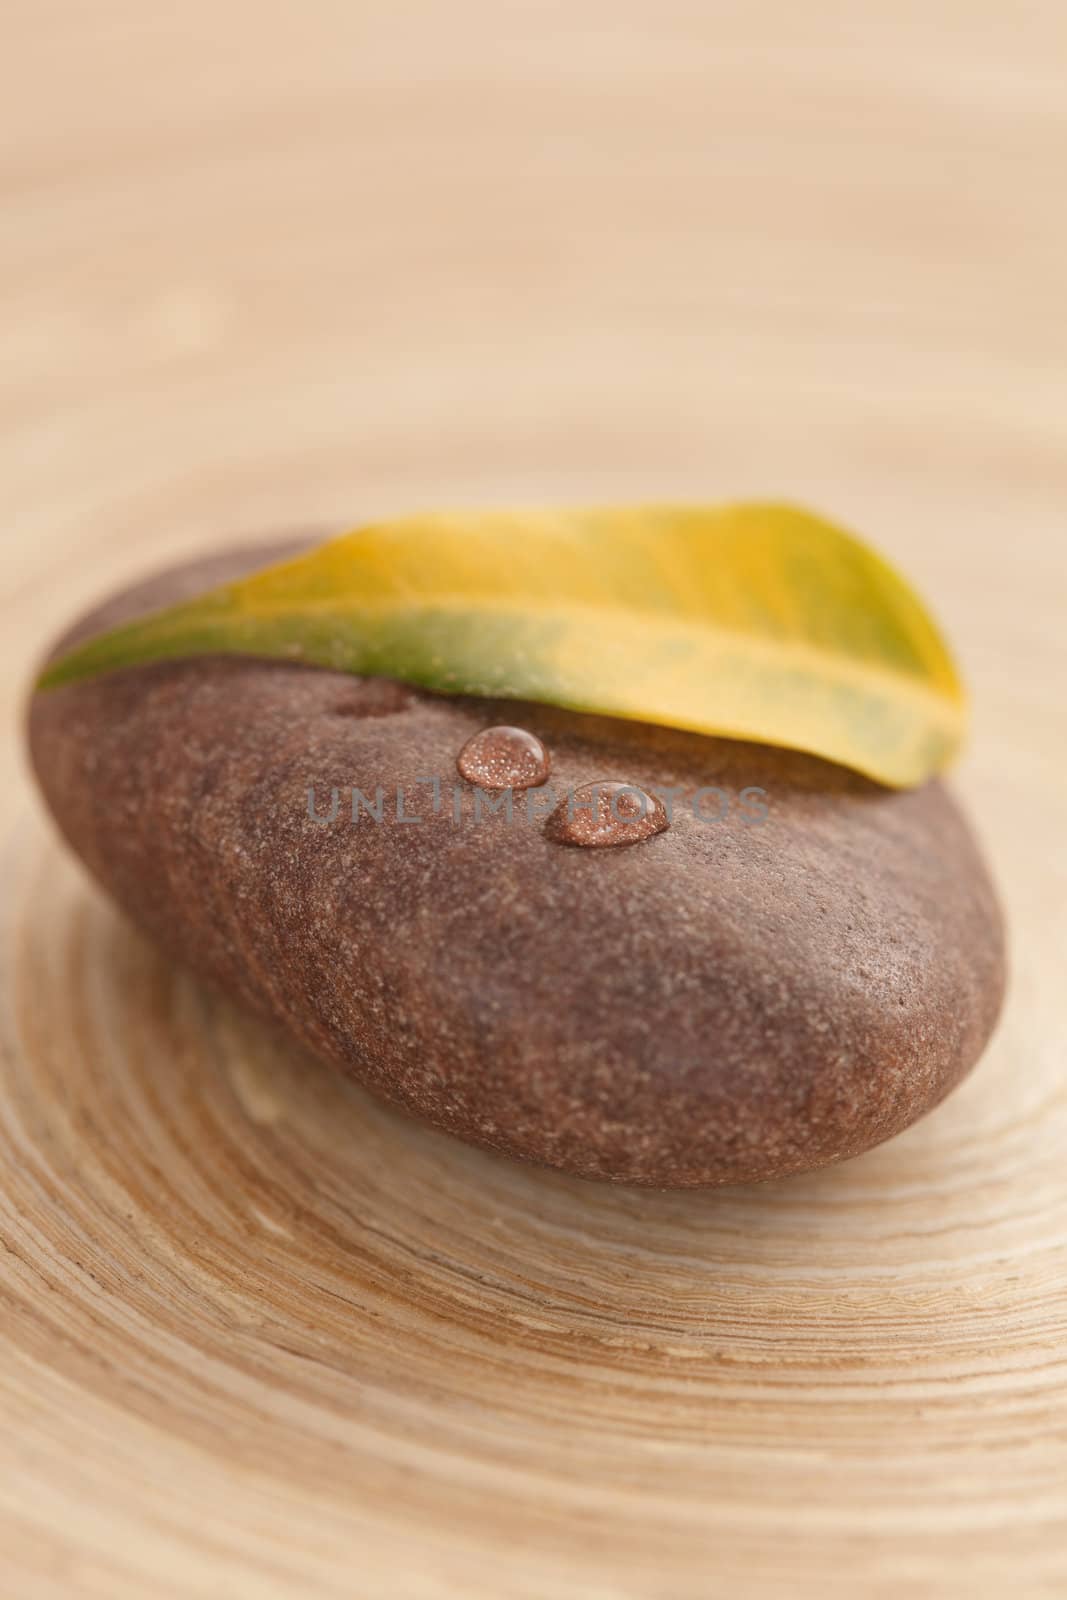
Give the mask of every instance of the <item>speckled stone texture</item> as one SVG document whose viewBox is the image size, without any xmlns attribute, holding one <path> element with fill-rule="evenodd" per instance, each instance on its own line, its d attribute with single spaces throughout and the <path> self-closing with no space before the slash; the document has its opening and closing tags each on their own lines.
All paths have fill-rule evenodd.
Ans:
<svg viewBox="0 0 1067 1600">
<path fill-rule="evenodd" d="M 33 697 L 28 718 L 33 763 L 48 804 L 70 844 L 120 906 L 169 952 L 382 1096 L 468 1141 L 589 1177 L 663 1186 L 721 1184 L 784 1175 L 854 1156 L 898 1132 L 939 1102 L 977 1060 L 1000 1010 L 1004 981 L 1003 927 L 995 896 L 967 828 L 941 783 L 899 794 L 804 755 L 513 702 L 452 698 L 294 665 L 216 658 L 144 667 Z M 518 724 L 546 743 L 557 791 L 599 778 L 680 790 L 669 831 L 626 849 L 586 850 L 553 844 L 540 817 L 481 813 L 455 771 L 458 752 L 474 733 L 498 723 Z M 69 631 L 62 644 L 301 548 L 306 541 L 238 550 L 149 580 L 115 597 Z M 689 801 L 706 785 L 727 791 L 726 818 L 698 821 Z M 382 823 L 351 812 L 351 788 L 384 795 Z M 739 794 L 752 785 L 766 790 L 768 816 L 751 822 Z M 340 790 L 334 822 L 309 817 L 308 788 L 323 819 Z M 397 789 L 420 823 L 396 818 Z M 434 815 L 431 783 L 442 778 L 442 809 Z M 465 791 L 456 823 L 452 784 Z"/>
</svg>

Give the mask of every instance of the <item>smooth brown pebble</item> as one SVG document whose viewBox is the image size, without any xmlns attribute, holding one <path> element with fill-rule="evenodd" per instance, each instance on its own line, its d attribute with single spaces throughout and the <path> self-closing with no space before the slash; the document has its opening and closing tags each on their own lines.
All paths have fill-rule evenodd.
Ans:
<svg viewBox="0 0 1067 1600">
<path fill-rule="evenodd" d="M 579 786 L 562 799 L 546 824 L 547 835 L 559 843 L 590 848 L 616 847 L 636 844 L 666 830 L 669 825 L 666 810 L 661 800 L 632 785 L 616 781 L 603 780 Z"/>
<path fill-rule="evenodd" d="M 524 729 L 509 725 L 490 727 L 474 735 L 463 747 L 457 760 L 458 771 L 467 781 L 487 789 L 502 790 L 508 789 L 523 790 L 545 784 L 549 775 L 549 757 L 541 741 Z"/>
<path fill-rule="evenodd" d="M 784 1175 L 853 1156 L 897 1132 L 938 1103 L 978 1059 L 999 1012 L 1004 981 L 1003 932 L 995 896 L 966 824 L 941 783 L 898 793 L 799 753 L 532 705 L 361 688 L 361 680 L 296 664 L 216 656 L 133 668 L 33 697 L 29 712 L 32 759 L 48 804 L 71 845 L 110 894 L 161 946 L 384 1098 L 470 1142 L 591 1177 L 663 1186 L 717 1184 Z M 414 826 L 395 815 L 398 789 L 409 815 L 429 810 L 425 778 L 455 773 L 456 754 L 475 735 L 514 720 L 550 750 L 557 797 L 601 771 L 674 798 L 671 829 L 637 849 L 562 849 L 548 836 L 532 790 L 513 813 L 454 819 L 447 803 Z M 65 644 L 293 552 L 301 546 L 234 551 L 148 580 L 111 600 L 67 633 Z M 308 817 L 308 791 L 352 790 L 387 796 L 381 823 L 344 805 L 333 825 Z M 694 816 L 692 800 L 710 784 L 732 799 L 723 821 Z M 767 820 L 751 826 L 738 801 L 747 785 L 766 791 Z M 342 715 L 362 704 L 391 714 Z"/>
</svg>

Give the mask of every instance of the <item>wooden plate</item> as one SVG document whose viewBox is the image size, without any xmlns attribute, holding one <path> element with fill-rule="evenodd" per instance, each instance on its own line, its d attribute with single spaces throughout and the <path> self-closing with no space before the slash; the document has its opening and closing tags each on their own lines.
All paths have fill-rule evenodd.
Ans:
<svg viewBox="0 0 1067 1600">
<path fill-rule="evenodd" d="M 7 22 L 7 201 L 0 219 L 5 365 L 2 689 L 8 728 L 0 793 L 0 1593 L 36 1597 L 700 1600 L 731 1597 L 1049 1597 L 1067 1592 L 1067 1061 L 1064 645 L 1067 363 L 1063 10 L 951 1 L 727 5 L 342 4 L 37 5 L 16 0 Z M 975 692 L 975 737 L 958 779 L 1003 887 L 1013 940 L 1013 995 L 995 1043 L 973 1078 L 924 1124 L 860 1161 L 801 1180 L 705 1195 L 614 1191 L 494 1160 L 415 1127 L 266 1037 L 163 960 L 122 923 L 63 851 L 31 792 L 15 725 L 32 660 L 51 631 L 109 585 L 223 538 L 424 505 L 560 499 L 721 498 L 786 494 L 854 524 L 903 565 L 942 616 Z"/>
</svg>

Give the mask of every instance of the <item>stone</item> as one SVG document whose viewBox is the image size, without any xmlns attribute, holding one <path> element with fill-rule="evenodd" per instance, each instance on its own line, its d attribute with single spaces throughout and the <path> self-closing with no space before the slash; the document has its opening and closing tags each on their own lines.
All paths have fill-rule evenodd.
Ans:
<svg viewBox="0 0 1067 1600">
<path fill-rule="evenodd" d="M 380 1096 L 470 1143 L 591 1178 L 664 1187 L 714 1185 L 778 1177 L 852 1157 L 897 1133 L 941 1101 L 980 1057 L 1000 1010 L 1005 978 L 1004 935 L 995 893 L 965 821 L 941 781 L 902 793 L 805 754 L 518 702 L 452 697 L 284 662 L 217 657 L 145 665 L 31 697 L 28 719 L 31 759 L 44 796 L 66 840 L 117 904 L 167 952 Z M 669 799 L 670 827 L 623 849 L 560 849 L 535 788 L 494 810 L 456 776 L 457 753 L 479 732 L 502 725 L 525 729 L 546 747 L 556 796 L 592 781 L 617 781 Z M 234 550 L 148 579 L 105 602 L 69 631 L 52 653 L 121 621 L 298 551 L 306 540 Z"/>
</svg>

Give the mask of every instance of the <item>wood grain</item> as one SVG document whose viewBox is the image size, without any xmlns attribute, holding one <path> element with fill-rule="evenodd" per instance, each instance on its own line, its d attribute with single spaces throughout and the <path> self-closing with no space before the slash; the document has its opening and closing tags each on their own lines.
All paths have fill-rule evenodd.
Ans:
<svg viewBox="0 0 1067 1600">
<path fill-rule="evenodd" d="M 1067 228 L 1061 202 L 1067 153 L 1067 15 L 1060 4 L 941 0 L 624 4 L 314 4 L 16 0 L 5 8 L 5 204 L 0 213 L 3 326 L 3 784 L 0 790 L 0 1594 L 13 1600 L 322 1596 L 707 1600 L 707 1596 L 1050 1597 L 1067 1593 L 1067 1063 L 1063 507 L 1067 500 Z M 754 1189 L 672 1196 L 604 1189 L 494 1160 L 412 1126 L 266 1038 L 140 942 L 66 858 L 31 792 L 15 727 L 30 665 L 51 631 L 109 585 L 224 537 L 441 503 L 752 495 L 785 494 L 858 526 L 908 570 L 944 620 L 975 694 L 975 737 L 956 783 L 989 847 L 1012 925 L 1014 992 L 993 1049 L 963 1090 L 903 1138 L 838 1170 Z"/>
</svg>

